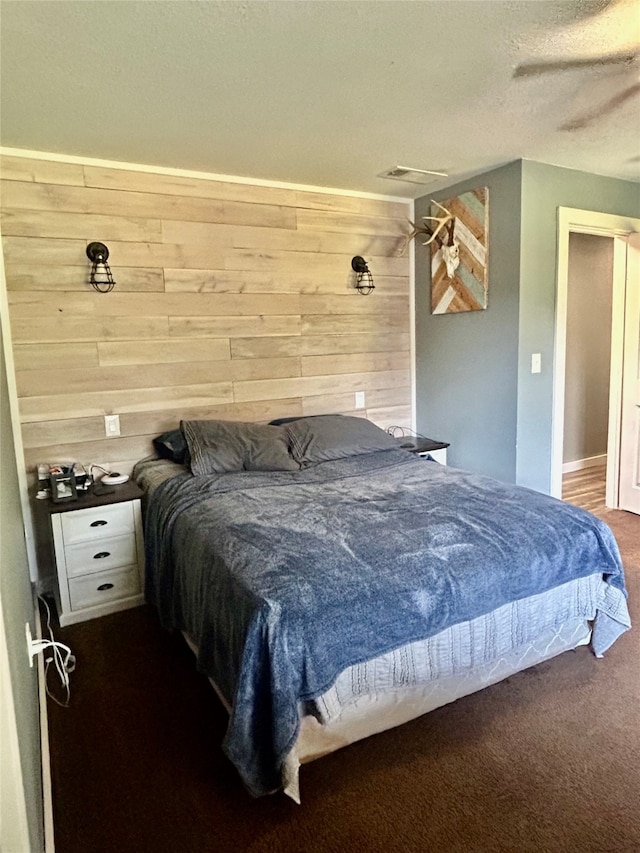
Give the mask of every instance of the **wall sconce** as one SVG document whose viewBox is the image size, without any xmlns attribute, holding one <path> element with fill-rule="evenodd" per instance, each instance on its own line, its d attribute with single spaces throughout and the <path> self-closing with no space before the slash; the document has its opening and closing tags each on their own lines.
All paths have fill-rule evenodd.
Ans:
<svg viewBox="0 0 640 853">
<path fill-rule="evenodd" d="M 108 293 L 113 289 L 116 283 L 113 277 L 109 266 L 107 262 L 109 255 L 109 250 L 105 244 L 98 242 L 92 242 L 87 246 L 86 253 L 92 264 L 89 282 L 96 291 L 103 293 Z"/>
<path fill-rule="evenodd" d="M 373 283 L 373 278 L 366 261 L 360 256 L 353 256 L 351 263 L 352 268 L 356 273 L 356 281 L 355 286 L 359 293 L 366 295 L 370 294 L 375 287 Z"/>
</svg>

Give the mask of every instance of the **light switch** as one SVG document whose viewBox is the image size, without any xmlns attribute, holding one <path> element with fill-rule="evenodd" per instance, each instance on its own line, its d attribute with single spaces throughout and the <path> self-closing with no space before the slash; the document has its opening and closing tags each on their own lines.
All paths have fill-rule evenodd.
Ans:
<svg viewBox="0 0 640 853">
<path fill-rule="evenodd" d="M 531 356 L 531 373 L 536 374 L 541 373 L 541 353 L 533 353 Z"/>
<path fill-rule="evenodd" d="M 120 426 L 119 415 L 105 415 L 104 419 L 105 423 L 105 435 L 108 437 L 115 437 L 120 436 Z"/>
<path fill-rule="evenodd" d="M 355 409 L 365 408 L 366 403 L 365 400 L 365 391 L 355 391 Z"/>
</svg>

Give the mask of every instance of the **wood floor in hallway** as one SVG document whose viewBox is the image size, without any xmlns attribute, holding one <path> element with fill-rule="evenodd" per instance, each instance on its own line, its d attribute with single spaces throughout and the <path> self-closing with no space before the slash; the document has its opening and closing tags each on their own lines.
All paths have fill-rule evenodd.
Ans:
<svg viewBox="0 0 640 853">
<path fill-rule="evenodd" d="M 562 497 L 565 501 L 581 507 L 593 513 L 597 514 L 605 509 L 606 469 L 606 464 L 604 464 L 564 474 L 563 479 Z"/>
</svg>

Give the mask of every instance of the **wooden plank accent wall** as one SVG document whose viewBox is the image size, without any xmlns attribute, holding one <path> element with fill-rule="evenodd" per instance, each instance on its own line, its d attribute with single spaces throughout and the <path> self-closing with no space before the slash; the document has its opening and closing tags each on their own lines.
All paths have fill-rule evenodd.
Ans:
<svg viewBox="0 0 640 853">
<path fill-rule="evenodd" d="M 382 426 L 410 424 L 409 260 L 397 254 L 407 229 L 408 203 L 22 158 L 5 156 L 2 161 L 1 227 L 25 461 L 29 473 L 39 461 L 95 463 L 129 472 L 136 460 L 152 452 L 151 438 L 189 418 L 219 418 L 265 422 L 274 417 L 335 412 L 363 415 Z M 96 294 L 88 283 L 89 264 L 84 250 L 90 241 L 106 242 L 117 287 L 111 294 Z M 354 289 L 350 261 L 355 253 L 366 257 L 375 278 L 375 292 L 366 298 Z M 121 437 L 105 438 L 105 414 L 120 415 Z M 354 391 L 366 391 L 367 409 L 355 411 Z"/>
</svg>

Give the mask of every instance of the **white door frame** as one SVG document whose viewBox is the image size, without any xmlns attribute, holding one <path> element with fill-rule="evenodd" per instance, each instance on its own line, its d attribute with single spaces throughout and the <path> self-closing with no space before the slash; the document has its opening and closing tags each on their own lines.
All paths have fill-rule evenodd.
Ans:
<svg viewBox="0 0 640 853">
<path fill-rule="evenodd" d="M 553 385 L 551 466 L 551 495 L 560 498 L 562 494 L 562 471 L 563 459 L 565 383 L 569 257 L 569 234 L 575 232 L 615 238 L 614 245 L 612 319 L 612 338 L 610 382 L 608 444 L 607 453 L 607 483 L 606 504 L 614 509 L 618 505 L 620 423 L 622 391 L 624 321 L 624 302 L 626 278 L 626 238 L 629 233 L 640 232 L 640 219 L 571 208 L 558 207 L 558 242 L 556 296 L 556 310 Z"/>
</svg>

